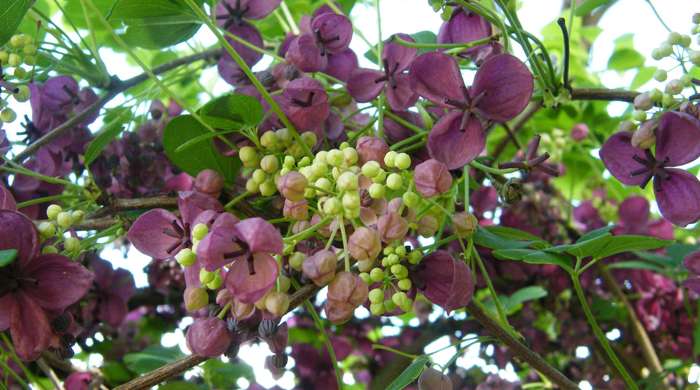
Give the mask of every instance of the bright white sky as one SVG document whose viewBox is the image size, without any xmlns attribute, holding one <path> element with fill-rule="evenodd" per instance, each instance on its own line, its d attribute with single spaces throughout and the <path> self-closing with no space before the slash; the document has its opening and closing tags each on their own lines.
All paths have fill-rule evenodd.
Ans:
<svg viewBox="0 0 700 390">
<path fill-rule="evenodd" d="M 635 32 L 634 47 L 647 58 L 647 65 L 657 65 L 650 57 L 651 51 L 666 38 L 667 33 L 644 0 L 619 0 L 605 15 L 599 25 L 603 30 L 592 49 L 591 69 L 603 71 L 612 52 L 614 39 L 625 33 Z M 412 33 L 424 30 L 437 31 L 442 21 L 439 15 L 434 13 L 426 0 L 381 0 L 382 27 L 384 39 L 394 33 Z M 538 35 L 543 26 L 559 17 L 562 2 L 558 0 L 526 0 L 518 13 L 526 30 Z M 694 12 L 700 12 L 700 7 L 697 0 L 655 0 L 658 10 L 665 21 L 673 30 L 687 35 L 692 25 L 691 17 Z M 257 381 L 266 388 L 276 384 L 284 388 L 291 388 L 294 383 L 293 375 L 286 373 L 280 381 L 275 381 L 264 369 L 264 357 L 269 354 L 266 346 L 259 346 L 242 348 L 240 357 L 254 367 Z M 125 259 L 119 250 L 105 250 L 102 255 L 118 267 L 127 268 L 134 273 L 137 285 L 144 286 L 147 282 L 142 269 L 148 262 L 148 258 L 134 250 L 130 251 Z M 352 14 L 354 23 L 372 43 L 377 41 L 376 16 L 374 7 L 356 6 Z M 140 69 L 128 65 L 122 57 L 104 50 L 105 62 L 123 78 L 140 73 Z M 605 72 L 600 76 L 607 87 L 627 87 L 635 73 L 631 71 L 621 75 L 616 72 Z M 496 367 L 487 367 L 477 356 L 478 346 L 474 346 L 457 363 L 467 368 L 476 364 L 493 373 Z M 215 82 L 216 76 L 214 69 L 204 74 L 213 84 L 212 92 L 216 94 L 227 92 L 230 88 L 223 82 Z M 181 331 L 163 337 L 163 343 L 168 346 L 180 345 L 187 352 Z M 368 49 L 360 39 L 355 38 L 351 45 L 361 59 L 361 66 L 373 66 L 361 55 Z M 212 34 L 202 27 L 196 38 L 206 45 L 215 43 Z M 445 363 L 456 351 L 452 348 L 433 356 L 437 362 Z M 430 345 L 427 349 L 432 351 L 449 344 L 446 337 Z M 510 379 L 515 379 L 513 369 L 499 373 Z M 610 112 L 622 112 L 626 107 L 624 103 L 612 108 Z M 691 373 L 691 379 L 697 380 L 700 370 L 696 367 Z M 585 357 L 588 351 L 583 346 L 579 357 Z M 657 85 L 653 82 L 644 87 L 648 89 Z M 582 383 L 582 388 L 591 388 L 587 383 Z M 100 364 L 97 360 L 92 359 L 91 364 Z M 21 118 L 24 110 L 17 110 Z M 7 129 L 18 128 L 17 123 Z M 698 42 L 694 42 L 694 47 L 698 48 Z M 120 64 L 119 68 L 111 66 L 115 64 Z M 388 331 L 392 331 L 391 327 L 384 327 Z M 116 100 L 112 105 L 121 104 Z"/>
</svg>

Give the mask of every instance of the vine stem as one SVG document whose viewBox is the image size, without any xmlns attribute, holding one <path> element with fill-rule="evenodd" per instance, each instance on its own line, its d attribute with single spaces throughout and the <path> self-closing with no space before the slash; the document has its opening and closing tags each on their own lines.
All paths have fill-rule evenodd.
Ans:
<svg viewBox="0 0 700 390">
<path fill-rule="evenodd" d="M 571 276 L 573 287 L 579 300 L 587 320 L 593 331 L 595 336 L 611 361 L 615 368 L 619 373 L 629 389 L 638 389 L 637 384 L 627 371 L 612 348 L 594 316 L 590 307 L 588 304 L 585 294 L 581 286 L 578 272 L 573 272 Z"/>
</svg>

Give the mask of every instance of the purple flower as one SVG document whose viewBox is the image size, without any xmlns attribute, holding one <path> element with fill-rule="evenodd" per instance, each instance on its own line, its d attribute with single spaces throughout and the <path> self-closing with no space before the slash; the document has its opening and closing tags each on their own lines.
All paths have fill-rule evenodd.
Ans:
<svg viewBox="0 0 700 390">
<path fill-rule="evenodd" d="M 468 266 L 462 261 L 456 261 L 447 251 L 439 250 L 424 258 L 419 265 L 419 269 L 415 277 L 415 285 L 430 301 L 440 306 L 448 312 L 466 306 L 471 300 L 474 289 L 474 282 Z"/>
<path fill-rule="evenodd" d="M 98 307 L 97 318 L 115 328 L 121 324 L 128 313 L 128 300 L 135 294 L 135 284 L 132 274 L 126 270 L 120 268 L 115 270 L 110 263 L 94 255 L 89 265 L 95 274 L 95 283 L 97 287 L 98 303 Z"/>
<path fill-rule="evenodd" d="M 416 190 L 418 193 L 425 197 L 432 197 L 446 192 L 451 188 L 452 182 L 452 176 L 446 166 L 446 165 L 439 161 L 434 159 L 429 159 L 417 165 L 414 171 L 414 179 Z"/>
<path fill-rule="evenodd" d="M 329 115 L 330 107 L 328 96 L 320 82 L 316 80 L 306 77 L 302 77 L 291 81 L 284 90 L 281 99 L 281 106 L 291 122 L 301 131 L 312 131 L 320 128 Z"/>
<path fill-rule="evenodd" d="M 406 127 L 387 116 L 384 119 L 384 129 L 387 140 L 391 143 L 396 143 L 409 137 L 416 134 L 414 131 Z M 420 128 L 424 126 L 422 117 L 417 113 L 409 111 L 398 111 L 393 113 L 404 120 Z"/>
<path fill-rule="evenodd" d="M 437 42 L 442 44 L 453 43 L 467 43 L 489 37 L 492 33 L 492 28 L 490 23 L 480 15 L 458 7 L 452 14 L 449 21 L 443 23 L 438 33 Z M 490 56 L 501 53 L 501 48 L 498 43 L 493 42 L 466 49 L 465 54 L 478 64 L 480 64 Z"/>
<path fill-rule="evenodd" d="M 12 210 L 12 211 L 16 210 L 16 202 L 11 192 L 0 182 L 0 210 Z"/>
<path fill-rule="evenodd" d="M 358 60 L 354 51 L 348 48 L 348 49 L 338 53 L 328 55 L 328 61 L 324 73 L 334 77 L 344 82 L 347 82 L 353 72 L 358 66 Z"/>
<path fill-rule="evenodd" d="M 414 60 L 410 70 L 411 84 L 416 93 L 438 105 L 451 110 L 439 119 L 429 135 L 428 148 L 432 157 L 445 163 L 449 169 L 457 169 L 471 161 L 484 149 L 485 143 L 484 128 L 480 119 L 498 122 L 504 122 L 513 118 L 523 110 L 529 101 L 533 91 L 533 78 L 526 66 L 514 56 L 503 54 L 492 56 L 481 65 L 470 88 L 465 87 L 457 61 L 451 56 L 438 52 L 432 52 L 421 55 Z"/>
<path fill-rule="evenodd" d="M 700 157 L 700 121 L 688 114 L 677 112 L 667 112 L 661 116 L 656 134 L 656 145 L 655 154 L 648 149 L 644 150 L 632 146 L 631 141 L 632 133 L 619 132 L 611 136 L 601 148 L 600 156 L 608 170 L 622 183 L 628 185 L 638 185 L 643 188 L 653 179 L 654 192 L 662 216 L 677 225 L 684 226 L 700 219 L 700 181 L 693 175 L 676 167 L 689 163 Z"/>
<path fill-rule="evenodd" d="M 590 200 L 582 201 L 579 206 L 575 207 L 573 211 L 573 217 L 577 224 L 581 225 L 582 231 L 589 231 L 603 227 L 605 223 L 602 219 L 598 211 Z"/>
<path fill-rule="evenodd" d="M 411 87 L 409 76 L 406 72 L 416 57 L 417 49 L 408 47 L 389 41 L 384 45 L 382 56 L 383 72 L 370 69 L 359 68 L 352 72 L 347 84 L 348 92 L 357 102 L 369 102 L 378 96 L 382 90 L 385 90 L 388 103 L 393 110 L 404 111 L 415 103 L 418 97 Z M 407 41 L 415 42 L 409 35 L 399 34 L 400 38 Z"/>
<path fill-rule="evenodd" d="M 180 211 L 180 217 L 164 209 L 153 209 L 141 215 L 133 224 L 127 234 L 127 238 L 139 251 L 156 259 L 166 259 L 174 256 L 182 249 L 192 247 L 191 234 L 191 229 L 198 223 L 210 224 L 218 213 L 223 211 L 221 204 L 215 199 L 207 195 L 196 192 L 180 192 L 178 199 L 178 207 Z"/>
<path fill-rule="evenodd" d="M 92 374 L 88 372 L 74 372 L 67 377 L 64 382 L 64 388 L 67 390 L 89 390 L 92 379 Z"/>
<path fill-rule="evenodd" d="M 233 340 L 225 321 L 214 316 L 209 318 L 197 318 L 187 331 L 186 338 L 187 346 L 194 354 L 205 357 L 215 358 L 225 353 Z"/>
<path fill-rule="evenodd" d="M 0 209 L 0 250 L 9 249 L 17 249 L 17 256 L 14 262 L 7 266 L 0 268 L 0 332 L 9 329 L 16 352 L 24 360 L 36 360 L 49 345 L 53 334 L 50 324 L 51 316 L 62 312 L 70 305 L 78 301 L 89 290 L 94 276 L 81 265 L 64 256 L 56 254 L 39 254 L 39 242 L 38 233 L 31 220 L 18 212 Z"/>
<path fill-rule="evenodd" d="M 313 72 L 325 70 L 329 61 L 328 54 L 338 54 L 345 51 L 348 47 L 352 37 L 352 25 L 350 21 L 346 16 L 333 13 L 323 13 L 311 19 L 310 26 L 310 31 L 299 36 L 289 45 L 285 58 L 304 72 Z"/>
</svg>

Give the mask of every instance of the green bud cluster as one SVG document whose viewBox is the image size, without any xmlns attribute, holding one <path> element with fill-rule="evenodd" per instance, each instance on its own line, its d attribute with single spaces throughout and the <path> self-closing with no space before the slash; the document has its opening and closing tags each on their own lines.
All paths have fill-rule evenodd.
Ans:
<svg viewBox="0 0 700 390">
<path fill-rule="evenodd" d="M 66 231 L 83 220 L 85 216 L 85 212 L 78 210 L 64 210 L 60 205 L 52 204 L 47 207 L 47 214 L 48 220 L 38 224 L 37 229 L 42 240 L 52 240 L 51 245 L 45 245 L 41 253 L 60 253 L 58 247 L 62 244 L 63 250 L 63 254 L 72 258 L 76 258 L 81 252 L 82 248 L 80 239 L 71 235 L 65 235 Z"/>
</svg>

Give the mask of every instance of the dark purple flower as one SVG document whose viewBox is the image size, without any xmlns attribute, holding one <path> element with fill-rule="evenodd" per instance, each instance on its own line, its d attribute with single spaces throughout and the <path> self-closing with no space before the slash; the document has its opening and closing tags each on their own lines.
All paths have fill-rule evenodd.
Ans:
<svg viewBox="0 0 700 390">
<path fill-rule="evenodd" d="M 233 340 L 225 321 L 214 316 L 209 318 L 201 318 L 195 319 L 194 323 L 188 328 L 186 336 L 187 346 L 194 354 L 205 357 L 214 358 L 224 354 Z"/>
<path fill-rule="evenodd" d="M 73 372 L 66 378 L 64 382 L 64 386 L 65 390 L 89 390 L 92 379 L 92 374 L 88 372 Z"/>
<path fill-rule="evenodd" d="M 447 251 L 439 250 L 424 258 L 419 265 L 419 269 L 414 278 L 416 287 L 432 302 L 440 306 L 448 312 L 466 306 L 471 300 L 474 289 L 474 282 L 468 266 L 462 261 L 456 261 Z"/>
<path fill-rule="evenodd" d="M 689 163 L 700 157 L 700 120 L 687 114 L 676 112 L 667 112 L 661 116 L 656 134 L 656 151 L 654 155 L 649 149 L 643 150 L 630 145 L 632 133 L 619 132 L 610 137 L 601 149 L 600 156 L 608 170 L 622 183 L 628 185 L 638 185 L 643 188 L 653 179 L 654 192 L 662 216 L 677 225 L 684 226 L 700 219 L 700 181 L 693 175 L 676 167 Z"/>
<path fill-rule="evenodd" d="M 129 240 L 139 251 L 156 259 L 166 259 L 174 256 L 182 249 L 192 247 L 191 230 L 197 223 L 210 224 L 215 218 L 218 213 L 223 211 L 221 204 L 215 199 L 207 195 L 196 192 L 180 192 L 178 199 L 178 207 L 180 211 L 180 217 L 164 209 L 153 209 L 141 215 L 133 224 L 126 235 Z"/>
<path fill-rule="evenodd" d="M 501 122 L 512 119 L 524 109 L 531 97 L 533 88 L 532 75 L 524 64 L 514 56 L 506 54 L 495 55 L 484 62 L 476 73 L 472 87 L 466 88 L 457 61 L 451 56 L 438 52 L 430 52 L 417 57 L 410 68 L 411 84 L 416 93 L 438 105 L 450 109 L 448 113 L 440 118 L 430 133 L 428 141 L 428 148 L 432 157 L 445 163 L 450 170 L 460 168 L 475 158 L 484 149 L 485 143 L 484 129 L 480 119 Z"/>
<path fill-rule="evenodd" d="M 349 78 L 347 86 L 349 94 L 358 102 L 369 102 L 378 96 L 383 89 L 386 93 L 387 101 L 392 109 L 398 111 L 405 111 L 416 102 L 418 95 L 412 90 L 409 76 L 406 72 L 416 57 L 417 49 L 403 46 L 390 40 L 384 46 L 382 55 L 383 71 L 360 68 L 355 70 Z M 415 42 L 410 36 L 403 34 L 398 34 L 400 38 L 407 41 Z"/>
<path fill-rule="evenodd" d="M 341 52 L 333 54 L 329 54 L 326 68 L 323 72 L 344 82 L 347 82 L 353 72 L 358 66 L 358 60 L 354 51 L 349 48 Z"/>
<path fill-rule="evenodd" d="M 9 329 L 16 352 L 24 360 L 36 360 L 48 346 L 53 334 L 50 323 L 51 316 L 61 312 L 84 296 L 92 284 L 93 275 L 81 265 L 64 256 L 56 254 L 39 254 L 39 242 L 38 233 L 31 220 L 16 211 L 0 210 L 0 250 L 9 249 L 17 250 L 16 260 L 8 266 L 0 268 L 0 332 Z"/>
<path fill-rule="evenodd" d="M 359 163 L 363 164 L 369 161 L 377 161 L 384 167 L 384 157 L 389 151 L 389 147 L 383 139 L 371 136 L 361 136 L 356 143 L 356 147 L 359 157 Z"/>
<path fill-rule="evenodd" d="M 352 25 L 350 21 L 346 16 L 333 13 L 323 13 L 313 18 L 310 23 L 310 32 L 304 33 L 291 42 L 286 53 L 286 59 L 304 72 L 310 72 L 323 71 L 328 65 L 328 55 L 341 53 L 347 49 L 352 37 Z"/>
<path fill-rule="evenodd" d="M 579 206 L 574 208 L 573 213 L 574 220 L 579 224 L 580 224 L 583 231 L 589 231 L 603 227 L 605 223 L 600 216 L 598 211 L 590 200 L 583 201 Z"/>
<path fill-rule="evenodd" d="M 0 182 L 0 210 L 12 210 L 12 211 L 16 210 L 16 202 L 11 192 Z"/>
<path fill-rule="evenodd" d="M 452 14 L 449 21 L 443 23 L 438 33 L 437 42 L 442 44 L 453 43 L 467 43 L 489 37 L 492 33 L 492 28 L 490 23 L 480 15 L 461 8 L 456 8 Z M 501 53 L 502 49 L 497 42 L 492 42 L 473 47 L 465 50 L 465 54 L 478 64 L 480 64 L 490 56 Z"/>
<path fill-rule="evenodd" d="M 120 325 L 128 313 L 128 301 L 135 293 L 135 285 L 133 276 L 129 271 L 120 268 L 115 270 L 110 263 L 94 255 L 90 263 L 90 267 L 94 272 L 98 298 L 98 311 L 97 318 L 115 328 Z"/>
<path fill-rule="evenodd" d="M 281 99 L 281 106 L 291 122 L 301 131 L 312 131 L 320 128 L 328 117 L 330 110 L 330 105 L 328 101 L 328 96 L 323 86 L 316 80 L 306 77 L 302 77 L 291 81 L 284 90 Z"/>
<path fill-rule="evenodd" d="M 470 197 L 470 203 L 476 216 L 480 218 L 483 218 L 484 213 L 495 210 L 498 205 L 498 193 L 495 187 L 489 186 L 483 186 L 473 191 Z"/>
</svg>

